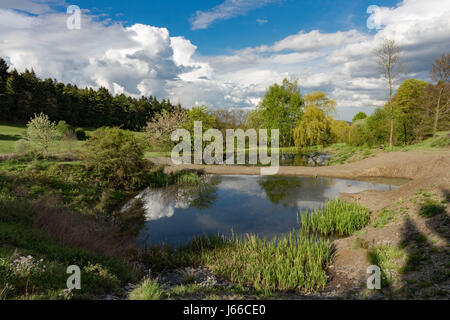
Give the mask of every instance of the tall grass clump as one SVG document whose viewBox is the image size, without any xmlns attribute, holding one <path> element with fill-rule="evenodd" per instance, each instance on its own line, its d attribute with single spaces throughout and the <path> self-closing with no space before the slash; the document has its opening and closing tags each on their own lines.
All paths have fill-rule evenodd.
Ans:
<svg viewBox="0 0 450 320">
<path fill-rule="evenodd" d="M 332 248 L 328 240 L 310 236 L 294 230 L 282 238 L 275 238 L 271 240 L 261 239 L 253 235 L 249 235 L 245 238 L 235 236 L 229 239 L 219 237 L 199 238 L 193 241 L 191 245 L 195 251 L 200 250 L 201 262 L 207 265 L 213 272 L 241 285 L 251 285 L 257 290 L 267 294 L 277 290 L 302 290 L 306 292 L 313 292 L 324 288 L 327 281 L 325 269 L 332 259 Z"/>
<path fill-rule="evenodd" d="M 177 185 L 197 185 L 201 183 L 201 180 L 197 172 L 189 171 L 181 171 L 174 174 L 174 179 Z"/>
<path fill-rule="evenodd" d="M 141 284 L 130 293 L 129 298 L 131 300 L 160 300 L 167 297 L 162 286 L 155 280 L 149 279 L 145 279 Z"/>
<path fill-rule="evenodd" d="M 309 212 L 308 211 L 300 212 L 301 229 L 308 233 L 319 233 L 325 236 L 336 234 L 342 236 L 350 235 L 367 225 L 370 219 L 370 215 L 369 210 L 357 204 L 351 203 L 347 203 L 341 200 L 338 199 L 329 201 L 322 207 Z"/>
<path fill-rule="evenodd" d="M 389 245 L 383 245 L 381 246 L 377 246 L 370 248 L 367 253 L 367 258 L 370 263 L 378 266 L 381 268 L 382 278 L 382 285 L 389 285 L 395 278 L 395 274 L 401 270 L 400 263 L 405 254 L 400 248 Z"/>
</svg>

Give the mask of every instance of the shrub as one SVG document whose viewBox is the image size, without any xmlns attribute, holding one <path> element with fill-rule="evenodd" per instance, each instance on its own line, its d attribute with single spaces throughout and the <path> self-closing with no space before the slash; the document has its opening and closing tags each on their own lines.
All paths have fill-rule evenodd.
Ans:
<svg viewBox="0 0 450 320">
<path fill-rule="evenodd" d="M 27 202 L 18 200 L 8 195 L 1 193 L 0 196 L 0 222 L 9 223 L 23 223 L 28 224 L 31 220 L 31 210 L 30 206 Z"/>
<path fill-rule="evenodd" d="M 83 268 L 82 279 L 83 282 L 82 289 L 86 292 L 97 294 L 102 294 L 119 291 L 120 287 L 120 280 L 106 268 L 99 264 L 93 264 L 89 262 L 88 265 Z"/>
<path fill-rule="evenodd" d="M 19 139 L 21 140 L 16 141 L 14 145 L 14 150 L 15 154 L 19 155 L 23 155 L 28 153 L 30 149 L 30 145 L 28 141 L 24 139 Z"/>
<path fill-rule="evenodd" d="M 76 138 L 81 141 L 82 141 L 86 140 L 87 136 L 85 131 L 81 128 L 76 128 L 75 131 Z"/>
<path fill-rule="evenodd" d="M 101 128 L 96 130 L 91 138 L 84 144 L 82 152 L 82 160 L 87 167 L 92 170 L 95 175 L 108 183 L 111 187 L 123 187 L 127 189 L 132 189 L 142 187 L 147 175 L 148 162 L 143 159 L 145 148 L 144 144 L 139 140 L 135 136 L 132 132 L 123 130 L 117 128 Z"/>
<path fill-rule="evenodd" d="M 44 154 L 42 155 L 47 155 L 50 147 L 59 139 L 60 135 L 56 127 L 55 123 L 50 121 L 47 115 L 40 113 L 39 115 L 35 114 L 33 118 L 28 122 L 26 135 L 29 142 L 36 147 L 38 152 Z"/>
<path fill-rule="evenodd" d="M 56 128 L 60 134 L 61 137 L 64 137 L 67 132 L 71 130 L 72 131 L 75 129 L 70 125 L 65 122 L 67 121 L 62 120 L 60 121 L 59 121 L 56 127 Z"/>
</svg>

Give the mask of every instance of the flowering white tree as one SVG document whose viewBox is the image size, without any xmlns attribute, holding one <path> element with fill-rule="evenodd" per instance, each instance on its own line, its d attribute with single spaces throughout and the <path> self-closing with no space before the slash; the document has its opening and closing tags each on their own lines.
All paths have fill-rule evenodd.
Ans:
<svg viewBox="0 0 450 320">
<path fill-rule="evenodd" d="M 28 122 L 26 136 L 27 140 L 41 152 L 46 156 L 51 145 L 53 145 L 60 137 L 60 135 L 56 127 L 57 127 L 56 123 L 50 121 L 47 115 L 40 113 L 39 115 L 35 114 L 33 118 Z"/>
</svg>

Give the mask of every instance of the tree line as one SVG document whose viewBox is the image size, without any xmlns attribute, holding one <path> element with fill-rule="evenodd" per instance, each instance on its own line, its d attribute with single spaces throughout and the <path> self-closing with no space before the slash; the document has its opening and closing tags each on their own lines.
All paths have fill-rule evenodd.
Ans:
<svg viewBox="0 0 450 320">
<path fill-rule="evenodd" d="M 149 144 L 153 149 L 170 150 L 174 143 L 169 137 L 176 128 L 184 128 L 193 131 L 194 121 L 203 121 L 203 131 L 212 128 L 220 129 L 224 134 L 227 129 L 280 129 L 280 147 L 305 147 L 343 142 L 355 145 L 365 145 L 400 144 L 404 145 L 416 143 L 430 136 L 435 136 L 437 131 L 450 129 L 449 103 L 450 99 L 449 69 L 450 55 L 445 53 L 431 65 L 430 74 L 433 83 L 415 79 L 406 79 L 394 93 L 393 85 L 401 70 L 399 63 L 399 49 L 393 41 L 387 40 L 376 51 L 382 75 L 386 78 L 389 90 L 389 99 L 384 107 L 377 108 L 372 115 L 367 116 L 363 113 L 357 114 L 351 123 L 334 119 L 331 115 L 338 104 L 323 92 L 317 91 L 303 96 L 299 91 L 297 80 L 284 79 L 282 83 L 270 86 L 256 109 L 248 112 L 236 109 L 226 109 L 212 110 L 205 106 L 196 106 L 189 110 L 173 105 L 167 100 L 158 101 L 155 97 L 143 97 L 137 99 L 123 95 L 112 96 L 105 87 L 94 91 L 92 88 L 80 89 L 73 85 L 59 83 L 52 79 L 42 80 L 38 79 L 33 71 L 26 70 L 20 74 L 15 70 L 9 72 L 5 61 L 0 58 L 0 120 L 27 123 L 34 114 L 45 113 L 52 121 L 64 120 L 71 125 L 89 127 L 116 126 L 132 130 L 146 130 Z"/>
<path fill-rule="evenodd" d="M 16 69 L 9 71 L 9 67 L 4 59 L 0 58 L 0 121 L 27 123 L 34 114 L 44 113 L 53 121 L 64 120 L 73 126 L 86 127 L 116 126 L 132 130 L 140 130 L 155 114 L 164 110 L 171 111 L 179 106 L 174 105 L 168 100 L 159 101 L 153 96 L 147 97 L 143 96 L 138 99 L 121 94 L 113 96 L 106 88 L 102 87 L 97 90 L 90 88 L 79 88 L 75 85 L 61 83 L 52 79 L 39 79 L 33 70 L 26 70 L 20 74 Z"/>
</svg>

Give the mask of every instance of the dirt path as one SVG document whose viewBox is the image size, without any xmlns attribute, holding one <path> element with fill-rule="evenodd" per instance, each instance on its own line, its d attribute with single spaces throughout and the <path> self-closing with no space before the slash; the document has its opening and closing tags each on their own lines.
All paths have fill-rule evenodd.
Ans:
<svg viewBox="0 0 450 320">
<path fill-rule="evenodd" d="M 407 203 L 401 206 L 406 213 L 401 219 L 380 228 L 366 227 L 359 235 L 333 241 L 336 250 L 336 254 L 333 264 L 329 269 L 330 279 L 327 289 L 323 294 L 327 296 L 341 296 L 347 292 L 362 292 L 366 286 L 367 275 L 366 271 L 369 264 L 366 257 L 367 250 L 355 250 L 354 243 L 356 237 L 363 238 L 370 246 L 383 244 L 398 245 L 405 240 L 405 234 L 421 234 L 428 238 L 434 238 L 438 246 L 448 247 L 447 238 L 439 237 L 436 232 L 441 224 L 449 220 L 435 220 L 422 218 L 417 213 L 419 205 L 410 203 L 420 190 L 436 194 L 441 198 L 447 198 L 450 193 L 450 153 L 448 149 L 443 151 L 418 151 L 382 153 L 370 158 L 348 164 L 324 167 L 280 167 L 278 175 L 317 176 L 343 178 L 381 177 L 410 178 L 410 181 L 391 191 L 377 191 L 369 190 L 354 194 L 341 194 L 342 198 L 360 203 L 370 209 L 372 214 L 372 222 L 379 210 L 396 207 L 400 203 Z M 202 170 L 206 173 L 215 174 L 240 174 L 257 175 L 261 173 L 258 167 L 233 166 L 217 165 L 212 166 L 200 165 L 188 165 L 172 166 L 168 158 L 156 158 L 151 160 L 156 164 L 166 165 L 165 170 L 170 171 L 185 169 Z M 445 232 L 448 236 L 448 225 Z"/>
</svg>

